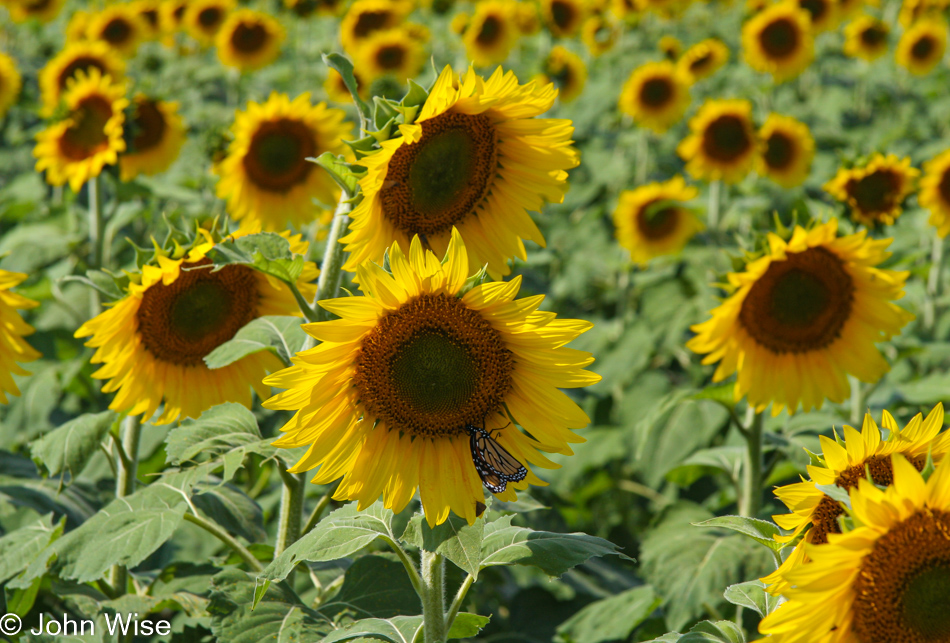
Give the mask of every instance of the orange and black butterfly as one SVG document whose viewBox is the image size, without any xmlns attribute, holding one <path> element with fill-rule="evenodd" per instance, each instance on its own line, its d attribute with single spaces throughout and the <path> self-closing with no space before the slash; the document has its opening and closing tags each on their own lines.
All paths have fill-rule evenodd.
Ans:
<svg viewBox="0 0 950 643">
<path fill-rule="evenodd" d="M 493 438 L 490 433 L 483 428 L 469 424 L 464 427 L 470 436 L 470 447 L 473 463 L 484 485 L 493 493 L 501 493 L 505 491 L 508 482 L 517 482 L 523 480 L 527 475 L 527 468 Z"/>
</svg>

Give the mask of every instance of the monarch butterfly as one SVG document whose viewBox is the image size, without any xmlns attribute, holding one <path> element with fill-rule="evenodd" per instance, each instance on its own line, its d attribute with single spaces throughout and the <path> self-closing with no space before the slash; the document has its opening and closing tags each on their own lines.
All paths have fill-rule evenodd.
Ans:
<svg viewBox="0 0 950 643">
<path fill-rule="evenodd" d="M 517 482 L 523 480 L 527 474 L 527 469 L 510 453 L 505 449 L 483 428 L 469 424 L 464 427 L 470 434 L 470 447 L 473 463 L 484 485 L 493 493 L 501 493 L 505 491 L 508 482 Z"/>
</svg>

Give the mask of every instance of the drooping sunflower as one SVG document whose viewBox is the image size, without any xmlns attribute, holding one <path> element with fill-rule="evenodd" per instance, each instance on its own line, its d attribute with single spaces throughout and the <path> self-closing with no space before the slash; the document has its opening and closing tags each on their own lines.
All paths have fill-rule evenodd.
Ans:
<svg viewBox="0 0 950 643">
<path fill-rule="evenodd" d="M 762 175 L 767 176 L 783 187 L 790 188 L 801 184 L 808 176 L 815 151 L 814 140 L 807 125 L 791 117 L 775 114 L 771 114 L 759 131 L 758 136 L 762 148 L 758 164 L 758 172 Z"/>
<path fill-rule="evenodd" d="M 677 152 L 687 162 L 686 169 L 694 178 L 708 180 L 721 180 L 727 183 L 739 182 L 754 166 L 758 155 L 758 145 L 751 116 L 752 104 L 745 100 L 708 100 L 689 122 L 691 133 L 678 145 Z"/>
<path fill-rule="evenodd" d="M 107 43 L 112 50 L 126 57 L 130 57 L 134 55 L 140 43 L 149 31 L 149 27 L 135 8 L 130 4 L 123 3 L 109 5 L 90 16 L 86 29 L 86 37 L 91 40 L 100 40 Z"/>
<path fill-rule="evenodd" d="M 850 395 L 848 374 L 864 382 L 877 382 L 890 368 L 875 344 L 896 334 L 914 316 L 891 302 L 903 296 L 903 285 L 909 273 L 875 268 L 891 254 L 885 250 L 892 240 L 868 240 L 866 230 L 838 238 L 836 219 L 807 230 L 797 225 L 789 242 L 770 232 L 768 253 L 746 265 L 744 272 L 728 274 L 730 296 L 712 312 L 712 318 L 691 328 L 698 334 L 686 344 L 692 351 L 706 355 L 703 364 L 719 363 L 712 380 L 719 382 L 739 371 L 733 395 L 737 401 L 748 395 L 748 403 L 761 413 L 771 403 L 773 416 L 787 408 L 791 414 L 800 404 L 804 411 L 820 407 L 825 397 L 838 404 Z"/>
<path fill-rule="evenodd" d="M 942 19 L 924 19 L 915 23 L 906 30 L 899 40 L 896 51 L 896 60 L 898 64 L 904 67 L 914 75 L 926 75 L 943 59 L 947 43 L 947 25 Z"/>
<path fill-rule="evenodd" d="M 292 101 L 287 95 L 273 92 L 265 103 L 249 102 L 247 110 L 237 113 L 232 129 L 233 137 L 226 158 L 214 167 L 214 172 L 221 177 L 216 190 L 219 197 L 226 200 L 229 215 L 244 226 L 257 226 L 270 231 L 283 230 L 289 222 L 297 226 L 313 221 L 317 213 L 313 199 L 329 205 L 335 202 L 338 191 L 331 177 L 306 159 L 327 152 L 344 153 L 343 139 L 351 132 L 351 125 L 345 121 L 345 111 L 327 107 L 325 103 L 311 104 L 309 92 L 302 94 Z"/>
<path fill-rule="evenodd" d="M 41 23 L 47 23 L 56 18 L 63 6 L 65 0 L 17 0 L 8 4 L 11 19 L 15 22 L 24 22 L 28 20 L 33 19 Z"/>
<path fill-rule="evenodd" d="M 43 107 L 42 115 L 49 116 L 54 112 L 59 104 L 62 92 L 66 89 L 68 81 L 76 76 L 77 72 L 82 71 L 89 73 L 95 69 L 103 76 L 109 76 L 117 83 L 124 77 L 125 65 L 121 58 L 111 52 L 109 45 L 101 41 L 84 41 L 67 45 L 61 52 L 49 60 L 39 73 L 39 82 Z"/>
<path fill-rule="evenodd" d="M 691 101 L 689 80 L 685 73 L 670 61 L 644 63 L 634 71 L 623 86 L 619 100 L 619 109 L 632 117 L 637 123 L 658 133 L 663 133 L 682 118 Z"/>
<path fill-rule="evenodd" d="M 791 534 L 776 537 L 781 542 L 790 542 L 803 535 L 793 552 L 776 571 L 762 579 L 770 593 L 778 595 L 790 587 L 785 577 L 787 572 L 804 561 L 806 543 L 816 545 L 828 543 L 828 535 L 841 533 L 838 517 L 847 512 L 840 502 L 822 492 L 819 487 L 836 486 L 847 491 L 853 490 L 869 471 L 874 484 L 886 487 L 894 482 L 890 457 L 899 453 L 921 471 L 925 465 L 929 454 L 933 461 L 939 463 L 950 450 L 950 432 L 943 431 L 944 409 L 940 403 L 924 418 L 919 412 L 902 430 L 888 410 L 883 411 L 881 427 L 889 433 L 887 439 L 882 439 L 881 430 L 868 412 L 865 416 L 861 432 L 845 424 L 843 440 L 819 436 L 822 452 L 817 465 L 808 465 L 809 480 L 780 487 L 775 490 L 775 496 L 786 505 L 791 513 L 772 516 L 776 523 Z"/>
<path fill-rule="evenodd" d="M 197 417 L 206 409 L 225 402 L 235 402 L 250 407 L 252 387 L 263 400 L 269 395 L 269 388 L 260 382 L 266 373 L 281 369 L 281 361 L 268 350 L 252 354 L 228 366 L 211 371 L 202 359 L 252 320 L 265 315 L 299 315 L 299 308 L 290 289 L 278 280 L 244 265 L 232 264 L 215 271 L 207 254 L 215 244 L 204 230 L 205 239 L 178 258 L 157 255 L 157 265 L 144 265 L 140 279 L 131 283 L 125 297 L 78 329 L 75 337 L 90 337 L 86 345 L 97 349 L 90 362 L 102 365 L 92 377 L 109 380 L 103 387 L 104 393 L 118 391 L 109 408 L 148 420 L 164 402 L 164 412 L 152 423 L 163 424 L 187 417 Z M 316 291 L 311 283 L 319 271 L 312 262 L 306 262 L 297 287 L 309 299 Z M 295 254 L 306 255 L 308 243 L 282 232 Z"/>
<path fill-rule="evenodd" d="M 453 226 L 462 234 L 471 265 L 487 265 L 491 274 L 508 275 L 510 257 L 526 258 L 523 238 L 544 245 L 544 238 L 526 211 L 539 211 L 545 201 L 560 202 L 567 188 L 567 170 L 578 165 L 578 154 L 571 144 L 573 126 L 570 120 L 533 118 L 551 108 L 557 93 L 553 85 L 519 84 L 515 74 L 498 69 L 486 80 L 471 69 L 459 77 L 447 66 L 437 79 L 414 124 L 399 126 L 401 136 L 383 142 L 379 151 L 361 160 L 368 172 L 360 183 L 364 198 L 353 212 L 349 235 L 342 239 L 350 255 L 344 268 L 353 272 L 363 261 L 380 261 L 394 238 L 407 248 L 414 235 L 425 235 L 428 245 L 437 253 L 444 253 Z"/>
<path fill-rule="evenodd" d="M 517 42 L 521 33 L 517 20 L 517 5 L 510 0 L 483 0 L 477 4 L 463 35 L 463 40 L 467 54 L 475 66 L 484 67 L 504 62 Z"/>
<path fill-rule="evenodd" d="M 240 9 L 229 14 L 220 27 L 215 38 L 217 53 L 222 64 L 244 71 L 252 71 L 269 65 L 279 56 L 281 44 L 286 34 L 285 29 L 276 19 L 265 13 L 249 9 Z"/>
<path fill-rule="evenodd" d="M 139 94 L 133 99 L 131 117 L 125 127 L 126 151 L 119 156 L 120 179 L 128 182 L 140 174 L 153 175 L 163 172 L 175 161 L 185 140 L 185 128 L 181 117 L 178 113 L 178 103 L 158 100 Z"/>
<path fill-rule="evenodd" d="M 889 26 L 883 21 L 870 15 L 862 15 L 845 26 L 844 31 L 845 40 L 844 53 L 849 56 L 861 58 L 870 61 L 877 59 L 886 53 L 888 48 Z"/>
<path fill-rule="evenodd" d="M 950 468 L 945 462 L 937 467 L 927 481 L 903 456 L 895 455 L 892 459 L 893 483 L 883 490 L 863 478 L 850 495 L 855 527 L 846 533 L 830 535 L 827 544 L 805 546 L 808 562 L 788 571 L 786 577 L 790 586 L 784 593 L 788 600 L 760 622 L 758 630 L 775 643 L 804 643 L 814 641 L 833 643 L 900 641 L 946 641 L 950 628 L 945 607 L 950 601 L 950 537 Z"/>
<path fill-rule="evenodd" d="M 810 19 L 811 29 L 812 33 L 817 33 L 832 30 L 837 26 L 838 22 L 837 4 L 838 0 L 789 0 L 808 13 Z"/>
<path fill-rule="evenodd" d="M 899 160 L 893 153 L 886 156 L 877 152 L 865 166 L 850 168 L 840 168 L 834 178 L 824 185 L 824 189 L 838 200 L 847 204 L 850 208 L 851 219 L 870 227 L 878 225 L 891 225 L 902 213 L 901 206 L 905 198 L 913 192 L 915 181 L 921 172 L 910 166 L 910 157 Z"/>
<path fill-rule="evenodd" d="M 920 191 L 918 195 L 918 201 L 921 207 L 928 209 L 930 213 L 929 223 L 937 228 L 937 233 L 940 238 L 945 238 L 950 232 L 950 149 L 929 160 L 924 166 L 924 175 L 920 182 Z"/>
<path fill-rule="evenodd" d="M 365 40 L 376 31 L 391 29 L 399 26 L 412 9 L 412 3 L 402 0 L 357 0 L 348 9 L 340 24 L 339 31 L 342 47 L 349 55 L 354 55 Z"/>
<path fill-rule="evenodd" d="M 544 61 L 543 72 L 538 81 L 544 84 L 552 83 L 558 88 L 560 101 L 565 102 L 571 102 L 581 94 L 586 84 L 588 74 L 586 66 L 581 58 L 563 46 L 555 45 Z"/>
<path fill-rule="evenodd" d="M 182 20 L 182 24 L 189 34 L 202 45 L 209 46 L 213 44 L 220 28 L 230 14 L 235 8 L 235 0 L 191 0 L 187 3 Z"/>
<path fill-rule="evenodd" d="M 400 83 L 405 83 L 407 79 L 413 79 L 420 73 L 425 63 L 425 51 L 422 44 L 402 27 L 375 32 L 362 44 L 356 58 L 356 66 L 365 76 L 370 83 L 381 76 L 390 76 Z"/>
<path fill-rule="evenodd" d="M 696 82 L 712 75 L 728 61 L 730 54 L 728 47 L 720 40 L 716 38 L 709 38 L 698 43 L 689 48 L 678 61 L 677 65 L 686 75 L 690 82 Z"/>
<path fill-rule="evenodd" d="M 587 14 L 587 10 L 583 0 L 541 0 L 542 13 L 545 24 L 554 37 L 572 37 L 578 34 Z"/>
<path fill-rule="evenodd" d="M 746 22 L 742 29 L 743 57 L 747 64 L 754 69 L 761 72 L 770 73 L 776 82 L 782 82 L 796 77 L 809 66 L 814 56 L 814 42 L 808 13 L 791 2 L 783 2 L 765 9 Z"/>
<path fill-rule="evenodd" d="M 631 260 L 644 266 L 654 257 L 677 254 L 696 233 L 705 227 L 694 213 L 685 207 L 684 203 L 697 197 L 698 191 L 693 187 L 687 187 L 682 177 L 678 176 L 664 183 L 651 183 L 630 191 L 623 191 L 613 216 L 618 242 L 629 251 Z"/>
<path fill-rule="evenodd" d="M 592 56 L 599 57 L 614 47 L 619 36 L 620 30 L 604 13 L 597 13 L 588 18 L 584 23 L 581 33 L 581 38 Z"/>
<path fill-rule="evenodd" d="M 39 358 L 40 354 L 31 347 L 23 338 L 33 333 L 34 329 L 23 320 L 17 311 L 35 308 L 39 303 L 10 291 L 26 279 L 29 275 L 0 270 L 0 403 L 8 403 L 7 394 L 14 395 L 21 394 L 11 374 L 24 375 L 29 374 L 18 363 L 28 362 Z"/>
<path fill-rule="evenodd" d="M 358 500 L 361 509 L 383 496 L 386 507 L 400 512 L 419 489 L 426 520 L 433 526 L 444 522 L 451 511 L 473 523 L 484 493 L 470 453 L 467 425 L 492 431 L 494 439 L 524 465 L 553 466 L 541 451 L 572 454 L 569 443 L 583 441 L 572 432 L 590 423 L 585 413 L 559 389 L 588 386 L 601 378 L 583 369 L 594 360 L 590 355 L 564 346 L 592 326 L 586 321 L 556 319 L 554 313 L 536 311 L 544 296 L 515 300 L 522 279 L 504 283 L 487 283 L 462 292 L 471 264 L 460 233 L 452 231 L 443 263 L 414 236 L 407 256 L 397 241 L 388 251 L 392 275 L 370 261 L 359 266 L 358 279 L 363 295 L 320 302 L 321 306 L 342 319 L 303 326 L 321 345 L 296 355 L 293 366 L 264 379 L 269 386 L 288 389 L 265 402 L 266 408 L 296 411 L 275 446 L 310 448 L 290 471 L 303 471 L 321 467 L 312 481 L 322 485 L 343 476 L 334 498 Z M 544 483 L 531 472 L 496 496 L 503 500 L 515 500 L 517 490 Z"/>
<path fill-rule="evenodd" d="M 682 52 L 682 42 L 674 36 L 666 35 L 659 39 L 657 47 L 665 59 L 675 62 L 678 59 Z"/>
<path fill-rule="evenodd" d="M 78 192 L 86 181 L 99 175 L 105 165 L 116 164 L 118 153 L 125 150 L 126 144 L 123 137 L 124 110 L 129 103 L 125 96 L 125 89 L 123 85 L 112 82 L 110 77 L 101 75 L 94 67 L 88 74 L 80 70 L 69 80 L 63 97 L 67 112 L 66 118 L 51 125 L 37 134 L 37 144 L 34 149 L 34 155 L 37 159 L 36 172 L 46 172 L 46 180 L 50 185 L 59 186 L 68 182 L 73 191 Z"/>
<path fill-rule="evenodd" d="M 2 52 L 0 52 L 0 121 L 2 121 L 10 107 L 15 104 L 20 92 L 22 81 L 21 76 L 17 68 L 15 60 Z"/>
</svg>

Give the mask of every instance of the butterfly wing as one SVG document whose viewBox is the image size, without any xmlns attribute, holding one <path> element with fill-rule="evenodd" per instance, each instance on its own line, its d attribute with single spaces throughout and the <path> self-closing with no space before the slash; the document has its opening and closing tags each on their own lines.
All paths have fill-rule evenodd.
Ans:
<svg viewBox="0 0 950 643">
<path fill-rule="evenodd" d="M 483 484 L 493 493 L 501 493 L 505 491 L 508 482 L 516 482 L 524 479 L 527 474 L 527 469 L 483 429 L 472 426 L 467 427 L 470 434 L 470 447 L 473 463 Z"/>
</svg>

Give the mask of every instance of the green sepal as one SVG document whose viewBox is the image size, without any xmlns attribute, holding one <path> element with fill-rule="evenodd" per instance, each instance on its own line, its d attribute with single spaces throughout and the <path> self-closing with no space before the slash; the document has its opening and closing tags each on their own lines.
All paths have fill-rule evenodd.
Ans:
<svg viewBox="0 0 950 643">
<path fill-rule="evenodd" d="M 478 272 L 466 279 L 466 280 L 462 287 L 457 294 L 458 297 L 462 297 L 468 292 L 476 287 L 481 285 L 491 280 L 487 271 L 487 264 L 478 271 Z M 442 262 L 444 264 L 448 257 L 446 256 Z"/>
<path fill-rule="evenodd" d="M 329 152 L 325 152 L 316 158 L 311 157 L 306 159 L 316 164 L 325 170 L 333 179 L 348 195 L 352 195 L 356 194 L 359 181 L 365 173 L 365 168 L 345 162 L 342 158 Z"/>
<path fill-rule="evenodd" d="M 426 101 L 430 92 L 417 83 L 410 79 L 408 80 L 409 90 L 400 103 L 400 107 L 407 110 L 414 108 L 420 108 Z M 412 119 L 407 117 L 405 122 L 409 123 Z"/>
<path fill-rule="evenodd" d="M 401 115 L 395 107 L 393 102 L 379 96 L 374 96 L 374 111 L 373 122 L 377 129 L 381 130 L 385 127 L 390 126 L 393 121 Z"/>
</svg>

